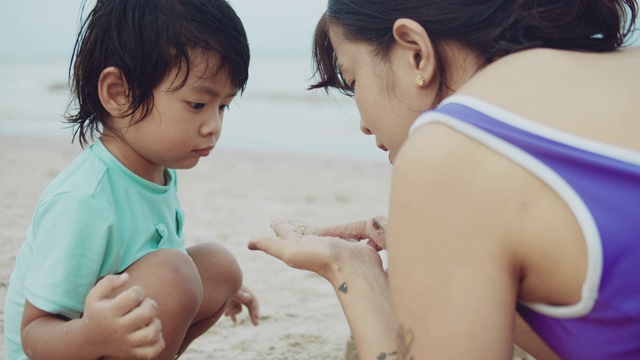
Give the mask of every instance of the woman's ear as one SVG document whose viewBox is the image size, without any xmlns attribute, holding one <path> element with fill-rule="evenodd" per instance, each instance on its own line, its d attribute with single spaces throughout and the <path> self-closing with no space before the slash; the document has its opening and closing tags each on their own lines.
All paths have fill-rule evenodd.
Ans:
<svg viewBox="0 0 640 360">
<path fill-rule="evenodd" d="M 126 81 L 120 69 L 113 67 L 109 67 L 103 70 L 99 78 L 98 87 L 98 95 L 103 106 L 113 117 L 120 117 L 125 114 L 128 108 L 127 93 L 128 91 Z"/>
<path fill-rule="evenodd" d="M 433 44 L 425 29 L 418 23 L 410 19 L 403 18 L 398 20 L 394 23 L 393 30 L 393 34 L 397 45 L 406 53 L 408 62 L 411 69 L 417 76 L 421 76 L 424 80 L 424 84 L 419 86 L 426 86 L 434 79 L 436 68 L 436 55 L 434 51 Z"/>
</svg>

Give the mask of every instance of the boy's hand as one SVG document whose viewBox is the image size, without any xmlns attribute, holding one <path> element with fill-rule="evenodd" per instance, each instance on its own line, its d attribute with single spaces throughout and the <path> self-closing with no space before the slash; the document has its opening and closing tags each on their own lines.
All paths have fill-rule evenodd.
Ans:
<svg viewBox="0 0 640 360">
<path fill-rule="evenodd" d="M 253 293 L 249 289 L 243 285 L 236 295 L 229 301 L 227 308 L 224 315 L 230 317 L 235 324 L 237 322 L 236 315 L 242 312 L 242 307 L 243 305 L 247 307 L 251 321 L 254 326 L 258 326 L 260 317 L 259 310 L 259 305 L 257 300 Z"/>
<path fill-rule="evenodd" d="M 150 358 L 157 356 L 164 348 L 165 344 L 162 336 L 160 320 L 156 316 L 157 303 L 152 299 L 144 296 L 144 290 L 137 285 L 122 291 L 129 278 L 127 273 L 119 275 L 109 275 L 100 280 L 87 296 L 85 303 L 85 311 L 81 318 L 90 342 L 105 350 L 103 355 L 112 356 Z"/>
</svg>

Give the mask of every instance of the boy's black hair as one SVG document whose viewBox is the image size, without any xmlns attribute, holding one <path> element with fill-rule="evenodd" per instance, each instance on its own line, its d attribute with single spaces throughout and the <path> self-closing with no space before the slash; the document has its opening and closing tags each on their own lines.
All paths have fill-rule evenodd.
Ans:
<svg viewBox="0 0 640 360">
<path fill-rule="evenodd" d="M 128 90 L 127 97 L 131 104 L 125 117 L 140 110 L 140 115 L 132 123 L 142 120 L 153 108 L 153 91 L 168 74 L 174 68 L 185 70 L 183 79 L 176 79 L 174 90 L 184 86 L 190 70 L 190 58 L 196 51 L 215 52 L 218 57 L 219 71 L 227 71 L 232 85 L 242 92 L 247 85 L 250 55 L 247 37 L 242 22 L 226 0 L 97 0 L 95 6 L 83 22 L 77 37 L 70 68 L 71 87 L 75 97 L 67 110 L 66 119 L 75 127 L 74 138 L 78 137 L 83 147 L 105 128 L 110 128 L 106 120 L 108 115 L 98 96 L 98 83 L 100 75 L 104 69 L 112 66 L 120 69 Z"/>
</svg>

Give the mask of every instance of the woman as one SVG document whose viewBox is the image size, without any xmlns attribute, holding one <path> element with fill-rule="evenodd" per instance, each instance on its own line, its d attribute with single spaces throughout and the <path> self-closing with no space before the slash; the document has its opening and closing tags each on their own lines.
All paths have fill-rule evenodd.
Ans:
<svg viewBox="0 0 640 360">
<path fill-rule="evenodd" d="M 355 97 L 364 134 L 374 135 L 394 166 L 386 245 L 370 221 L 308 233 L 291 221 L 277 221 L 272 225 L 279 239 L 263 238 L 250 240 L 249 247 L 267 252 L 294 267 L 315 271 L 331 282 L 347 315 L 361 359 L 414 358 L 510 358 L 513 341 L 538 358 L 640 358 L 640 284 L 637 280 L 640 251 L 640 114 L 636 92 L 640 78 L 640 49 L 622 49 L 638 7 L 635 0 L 514 1 L 468 0 L 394 1 L 370 0 L 330 0 L 316 31 L 314 56 L 320 81 L 311 88 L 336 88 Z M 389 254 L 389 279 L 375 250 L 386 247 Z M 373 238 L 376 246 L 337 238 Z"/>
</svg>

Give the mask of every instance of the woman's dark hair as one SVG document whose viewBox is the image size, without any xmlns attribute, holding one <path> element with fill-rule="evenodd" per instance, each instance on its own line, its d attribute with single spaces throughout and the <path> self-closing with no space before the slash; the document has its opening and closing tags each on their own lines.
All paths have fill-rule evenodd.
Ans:
<svg viewBox="0 0 640 360">
<path fill-rule="evenodd" d="M 70 68 L 71 85 L 75 98 L 67 109 L 66 120 L 75 127 L 74 138 L 78 137 L 82 147 L 105 128 L 110 128 L 106 120 L 108 114 L 101 103 L 98 94 L 98 81 L 103 69 L 113 66 L 118 68 L 126 82 L 130 104 L 126 117 L 140 111 L 140 115 L 133 123 L 138 122 L 145 118 L 153 107 L 153 91 L 174 68 L 183 69 L 184 78 L 175 80 L 176 90 L 184 86 L 190 70 L 190 56 L 196 51 L 214 52 L 218 54 L 218 71 L 224 70 L 228 71 L 231 83 L 241 92 L 246 88 L 250 55 L 247 37 L 242 22 L 226 0 L 97 0 L 95 6 L 82 23 L 76 42 Z"/>
<path fill-rule="evenodd" d="M 315 65 L 315 75 L 320 80 L 309 88 L 335 88 L 348 95 L 353 95 L 352 89 L 344 81 L 337 66 L 334 50 L 328 36 L 329 27 L 333 24 L 340 25 L 347 40 L 371 44 L 376 54 L 385 58 L 394 42 L 392 29 L 396 20 L 402 18 L 412 19 L 422 25 L 429 35 L 434 47 L 437 70 L 440 80 L 436 100 L 441 100 L 444 88 L 447 87 L 446 65 L 443 61 L 441 43 L 446 40 L 457 42 L 470 48 L 482 57 L 485 65 L 501 57 L 522 50 L 541 47 L 559 49 L 598 52 L 612 51 L 622 46 L 627 36 L 633 31 L 638 5 L 636 0 L 405 0 L 401 1 L 383 0 L 329 0 L 326 11 L 316 27 L 313 54 Z"/>
</svg>

